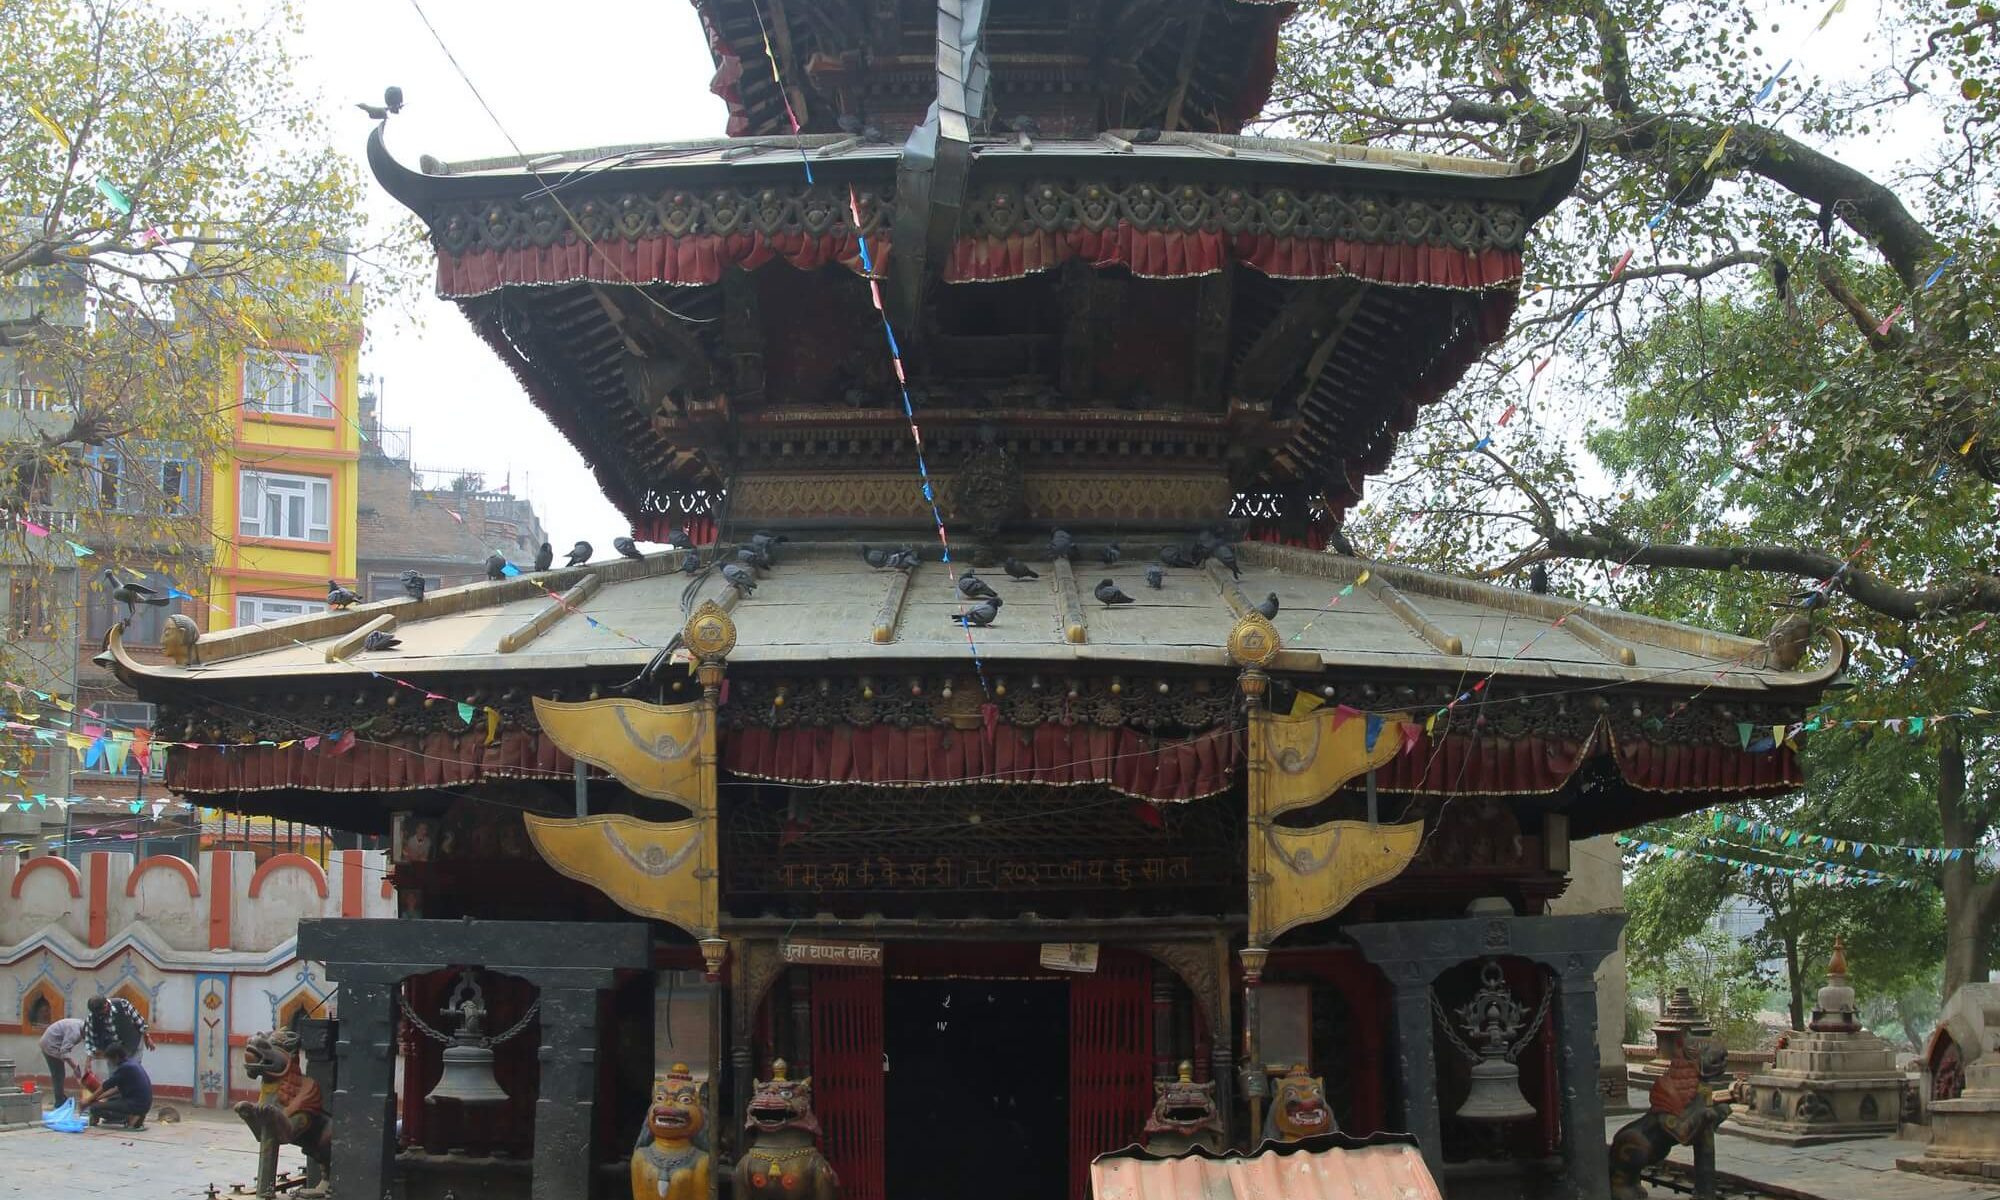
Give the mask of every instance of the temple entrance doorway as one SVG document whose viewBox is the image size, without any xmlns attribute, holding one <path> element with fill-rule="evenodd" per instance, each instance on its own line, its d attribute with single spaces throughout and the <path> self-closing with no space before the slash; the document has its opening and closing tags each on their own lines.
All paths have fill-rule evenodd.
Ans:
<svg viewBox="0 0 2000 1200">
<path fill-rule="evenodd" d="M 897 1200 L 1012 1200 L 1024 1196 L 1057 1197 L 1066 1194 L 1069 1153 L 1070 995 L 1063 979 L 890 979 L 885 988 L 886 1112 L 886 1193 Z"/>
</svg>

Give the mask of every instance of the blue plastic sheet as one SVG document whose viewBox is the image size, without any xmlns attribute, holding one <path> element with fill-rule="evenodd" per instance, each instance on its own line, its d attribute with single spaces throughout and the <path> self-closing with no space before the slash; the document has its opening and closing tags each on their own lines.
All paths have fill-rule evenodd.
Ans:
<svg viewBox="0 0 2000 1200">
<path fill-rule="evenodd" d="M 86 1116 L 77 1111 L 74 1100 L 66 1100 L 58 1107 L 43 1115 L 42 1119 L 44 1126 L 54 1132 L 73 1133 L 84 1132 L 88 1122 Z"/>
</svg>

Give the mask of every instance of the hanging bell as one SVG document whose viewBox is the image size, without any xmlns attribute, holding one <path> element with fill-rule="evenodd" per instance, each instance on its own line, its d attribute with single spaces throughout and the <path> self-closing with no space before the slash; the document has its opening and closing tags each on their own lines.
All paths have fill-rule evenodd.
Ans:
<svg viewBox="0 0 2000 1200">
<path fill-rule="evenodd" d="M 1470 1083 L 1467 1098 L 1455 1114 L 1459 1119 L 1480 1123 L 1501 1123 L 1534 1118 L 1536 1111 L 1521 1094 L 1515 1057 L 1541 1023 L 1527 1028 L 1526 1011 L 1507 987 L 1499 963 L 1488 960 L 1481 969 L 1481 986 L 1457 1012 L 1459 1022 L 1469 1036 L 1470 1045 L 1461 1045 L 1470 1052 Z"/>
<path fill-rule="evenodd" d="M 442 1053 L 443 1068 L 437 1083 L 425 1098 L 426 1105 L 442 1100 L 467 1105 L 494 1105 L 506 1103 L 510 1098 L 494 1077 L 494 1055 L 484 1031 L 486 1015 L 482 992 L 471 971 L 463 972 L 442 1015 L 457 1018 L 458 1025 L 451 1042 Z"/>
</svg>

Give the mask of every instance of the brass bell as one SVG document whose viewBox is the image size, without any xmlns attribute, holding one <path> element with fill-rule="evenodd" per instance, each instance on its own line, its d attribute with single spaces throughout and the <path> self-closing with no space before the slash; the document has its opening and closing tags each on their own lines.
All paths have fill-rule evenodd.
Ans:
<svg viewBox="0 0 2000 1200">
<path fill-rule="evenodd" d="M 1470 1044 L 1457 1043 L 1471 1061 L 1469 1090 L 1466 1099 L 1455 1114 L 1459 1119 L 1480 1123 L 1502 1123 L 1533 1118 L 1537 1110 L 1521 1095 L 1516 1057 L 1541 1027 L 1541 1013 L 1530 1026 L 1524 1019 L 1528 1014 L 1507 987 L 1499 963 L 1488 960 L 1481 969 L 1481 987 L 1455 1012 L 1460 1025 L 1470 1037 Z"/>
<path fill-rule="evenodd" d="M 482 992 L 471 971 L 462 973 L 442 1015 L 457 1018 L 458 1026 L 442 1055 L 443 1070 L 437 1083 L 425 1098 L 426 1105 L 442 1100 L 467 1105 L 495 1105 L 507 1102 L 509 1097 L 494 1077 L 494 1054 L 483 1026 L 487 1015 Z"/>
</svg>

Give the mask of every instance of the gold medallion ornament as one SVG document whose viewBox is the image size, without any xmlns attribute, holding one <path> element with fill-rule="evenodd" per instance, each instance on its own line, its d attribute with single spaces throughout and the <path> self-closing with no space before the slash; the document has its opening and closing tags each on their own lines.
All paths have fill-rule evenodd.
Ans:
<svg viewBox="0 0 2000 1200">
<path fill-rule="evenodd" d="M 1253 611 L 1242 616 L 1231 630 L 1227 643 L 1227 651 L 1234 662 L 1243 667 L 1267 667 L 1277 658 L 1282 648 L 1282 641 L 1272 622 L 1261 614 Z"/>
<path fill-rule="evenodd" d="M 707 660 L 725 658 L 736 644 L 736 628 L 728 612 L 711 599 L 702 603 L 690 617 L 684 629 L 684 641 L 691 652 L 699 659 Z"/>
</svg>

